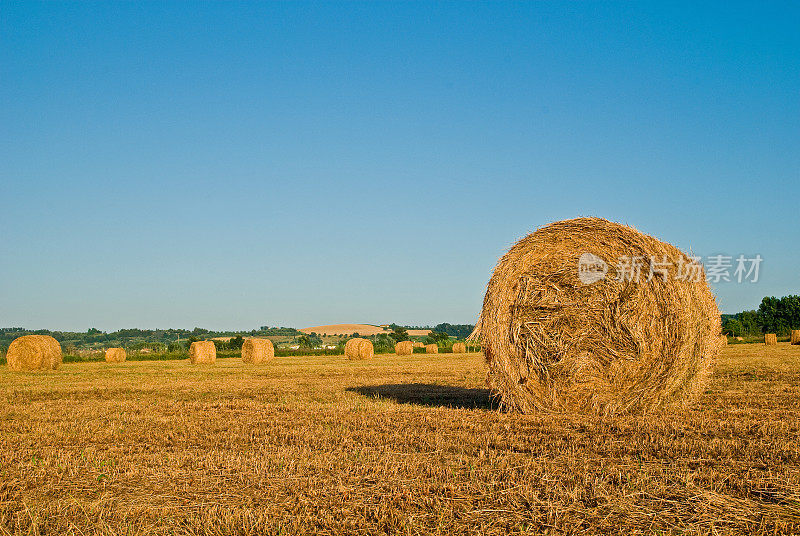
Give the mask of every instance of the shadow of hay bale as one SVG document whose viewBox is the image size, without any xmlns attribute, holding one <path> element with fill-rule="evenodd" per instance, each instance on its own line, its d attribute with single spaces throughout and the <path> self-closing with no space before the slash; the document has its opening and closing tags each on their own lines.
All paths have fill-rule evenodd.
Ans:
<svg viewBox="0 0 800 536">
<path fill-rule="evenodd" d="M 417 383 L 409 384 L 390 384 L 370 386 L 349 387 L 345 390 L 355 392 L 367 397 L 389 399 L 397 403 L 418 405 L 432 407 L 445 407 L 467 409 L 497 409 L 499 405 L 498 399 L 492 395 L 488 389 L 468 388 L 440 385 Z"/>
</svg>

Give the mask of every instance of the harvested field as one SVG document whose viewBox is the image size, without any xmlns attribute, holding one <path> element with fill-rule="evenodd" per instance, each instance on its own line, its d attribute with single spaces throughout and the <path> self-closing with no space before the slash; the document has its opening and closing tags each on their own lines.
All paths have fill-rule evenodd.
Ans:
<svg viewBox="0 0 800 536">
<path fill-rule="evenodd" d="M 407 330 L 409 336 L 415 337 L 426 336 L 430 334 L 432 330 L 428 329 L 411 329 Z"/>
<path fill-rule="evenodd" d="M 694 405 L 676 415 L 601 417 L 575 414 L 500 414 L 489 399 L 481 354 L 416 355 L 358 361 L 337 357 L 281 358 L 255 369 L 237 359 L 218 359 L 215 367 L 189 367 L 185 361 L 127 362 L 118 366 L 64 363 L 58 371 L 31 373 L 0 370 L 0 534 L 351 534 L 612 534 L 785 534 L 800 531 L 800 346 L 744 344 L 726 346 L 708 386 Z"/>
<path fill-rule="evenodd" d="M 338 324 L 334 325 L 330 325 L 318 326 L 300 329 L 300 332 L 308 334 L 315 333 L 319 335 L 342 335 L 349 336 L 356 333 L 362 336 L 370 336 L 382 333 L 389 333 L 390 330 L 377 326 L 362 324 Z"/>
</svg>

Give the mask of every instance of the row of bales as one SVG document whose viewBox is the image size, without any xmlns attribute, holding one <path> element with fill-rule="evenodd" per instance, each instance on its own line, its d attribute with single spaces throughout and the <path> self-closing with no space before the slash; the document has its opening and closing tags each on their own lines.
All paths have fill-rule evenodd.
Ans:
<svg viewBox="0 0 800 536">
<path fill-rule="evenodd" d="M 764 345 L 777 345 L 777 334 L 773 333 L 769 333 L 764 335 Z M 800 345 L 800 330 L 792 330 L 791 332 L 790 345 Z"/>
<path fill-rule="evenodd" d="M 372 342 L 367 339 L 361 338 L 352 338 L 347 341 L 344 350 L 346 358 L 353 360 L 358 359 L 367 359 L 374 356 L 374 348 Z M 409 341 L 400 341 L 395 346 L 395 355 L 411 355 L 416 347 L 425 347 L 425 354 L 438 354 L 439 349 L 437 344 L 430 344 L 426 345 Z M 452 354 L 466 353 L 466 344 L 457 342 L 452 345 Z"/>
<path fill-rule="evenodd" d="M 25 335 L 16 339 L 10 344 L 7 354 L 7 362 L 9 369 L 15 371 L 45 369 L 56 369 L 62 362 L 62 349 L 57 340 L 47 335 Z M 275 357 L 274 345 L 269 339 L 257 338 L 247 338 L 242 345 L 241 354 L 243 363 L 262 364 Z M 196 341 L 191 343 L 189 350 L 189 359 L 192 364 L 212 364 L 216 362 L 216 347 L 213 341 Z M 374 356 L 373 342 L 363 338 L 354 338 L 347 341 L 345 348 L 345 356 L 349 359 L 367 359 Z M 105 350 L 105 361 L 109 363 L 120 363 L 126 361 L 127 356 L 125 348 L 116 347 Z M 418 344 L 411 341 L 403 341 L 396 344 L 395 351 L 397 355 L 410 355 Z M 454 343 L 452 349 L 453 353 L 466 353 L 465 343 Z M 424 345 L 427 354 L 438 354 L 438 346 L 434 344 Z"/>
<path fill-rule="evenodd" d="M 777 345 L 778 342 L 777 338 L 777 334 L 773 333 L 768 333 L 764 335 L 764 344 L 768 346 Z M 792 330 L 791 334 L 790 345 L 800 345 L 800 330 Z M 725 335 L 720 335 L 720 343 L 724 346 L 728 344 L 728 337 Z M 744 339 L 741 337 L 736 337 L 737 340 L 741 341 Z"/>
</svg>

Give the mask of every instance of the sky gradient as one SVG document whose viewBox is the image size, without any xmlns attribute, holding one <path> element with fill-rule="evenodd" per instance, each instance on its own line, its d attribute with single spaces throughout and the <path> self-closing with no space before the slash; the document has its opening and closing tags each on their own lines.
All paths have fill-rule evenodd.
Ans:
<svg viewBox="0 0 800 536">
<path fill-rule="evenodd" d="M 2 2 L 0 10 L 0 326 L 69 330 L 170 327 L 249 330 L 263 325 L 300 327 L 345 322 L 420 324 L 475 322 L 494 263 L 516 240 L 548 222 L 580 216 L 598 216 L 625 223 L 698 255 L 763 256 L 759 283 L 713 285 L 723 313 L 756 307 L 764 295 L 800 294 L 800 9 L 797 4 L 680 4 L 476 3 L 76 4 Z"/>
</svg>

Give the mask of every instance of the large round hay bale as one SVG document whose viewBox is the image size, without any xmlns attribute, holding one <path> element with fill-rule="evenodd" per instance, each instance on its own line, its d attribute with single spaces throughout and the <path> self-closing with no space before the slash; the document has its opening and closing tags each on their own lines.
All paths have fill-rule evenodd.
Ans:
<svg viewBox="0 0 800 536">
<path fill-rule="evenodd" d="M 410 341 L 399 341 L 395 346 L 395 353 L 398 355 L 411 355 L 413 352 L 413 343 Z"/>
<path fill-rule="evenodd" d="M 792 330 L 791 335 L 791 344 L 794 345 L 800 345 L 800 330 Z"/>
<path fill-rule="evenodd" d="M 466 347 L 465 343 L 457 342 L 453 344 L 452 348 L 452 352 L 455 353 L 466 353 Z"/>
<path fill-rule="evenodd" d="M 109 363 L 118 363 L 126 361 L 126 352 L 124 348 L 118 347 L 108 348 L 105 352 L 105 361 Z"/>
<path fill-rule="evenodd" d="M 347 341 L 345 345 L 345 356 L 351 359 L 367 359 L 373 357 L 374 353 L 374 350 L 372 342 L 366 339 L 360 338 L 352 338 Z"/>
<path fill-rule="evenodd" d="M 765 339 L 764 341 L 765 345 L 777 345 L 777 335 L 775 334 L 765 334 Z"/>
<path fill-rule="evenodd" d="M 720 315 L 701 266 L 673 246 L 624 225 L 597 218 L 580 218 L 549 224 L 517 242 L 499 262 L 489 282 L 476 332 L 488 364 L 490 384 L 501 396 L 503 407 L 523 412 L 544 411 L 548 412 L 571 411 L 611 414 L 642 411 L 690 402 L 702 389 L 720 348 Z M 641 263 L 641 277 L 635 278 L 635 270 L 626 270 L 626 260 L 633 267 Z"/>
<path fill-rule="evenodd" d="M 244 363 L 261 364 L 266 362 L 274 358 L 274 347 L 272 341 L 268 339 L 258 338 L 248 338 L 243 343 L 241 351 L 242 360 Z"/>
<path fill-rule="evenodd" d="M 216 347 L 213 341 L 196 341 L 191 343 L 189 352 L 191 364 L 213 364 L 216 360 Z"/>
<path fill-rule="evenodd" d="M 50 336 L 42 335 L 24 335 L 11 342 L 6 355 L 8 368 L 15 371 L 30 370 L 53 370 L 58 368 L 62 361 L 62 350 L 57 340 Z"/>
<path fill-rule="evenodd" d="M 428 354 L 438 354 L 438 345 L 436 344 L 429 344 L 425 346 L 426 352 Z"/>
</svg>

